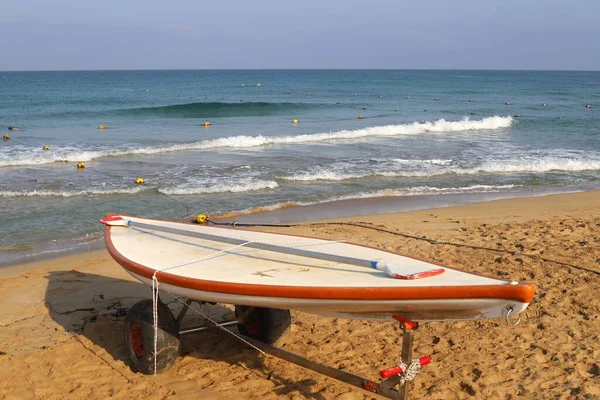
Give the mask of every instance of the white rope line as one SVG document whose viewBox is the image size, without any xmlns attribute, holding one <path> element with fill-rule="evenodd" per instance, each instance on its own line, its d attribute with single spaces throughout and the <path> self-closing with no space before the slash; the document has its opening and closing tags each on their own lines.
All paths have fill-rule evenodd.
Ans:
<svg viewBox="0 0 600 400">
<path fill-rule="evenodd" d="M 157 360 L 158 356 L 157 352 L 158 340 L 158 291 L 160 284 L 157 277 L 158 273 L 188 265 L 198 263 L 214 257 L 220 254 L 230 252 L 235 249 L 245 246 L 251 243 L 308 243 L 321 244 L 338 243 L 341 241 L 331 241 L 325 240 L 321 241 L 319 238 L 319 242 L 315 243 L 314 240 L 284 240 L 262 241 L 250 241 L 211 253 L 195 260 L 182 262 L 171 266 L 155 270 L 152 276 L 152 290 L 153 312 L 154 344 L 154 375 L 156 378 L 157 372 Z M 264 354 L 264 352 L 234 333 L 222 327 L 221 328 L 253 348 Z M 217 323 L 204 314 L 200 312 L 201 315 L 208 320 L 216 325 Z"/>
<path fill-rule="evenodd" d="M 418 358 L 413 358 L 411 362 L 408 366 L 402 362 L 397 365 L 402 369 L 402 373 L 399 374 L 400 383 L 401 387 L 406 381 L 410 381 L 414 380 L 421 368 L 420 362 Z"/>
<path fill-rule="evenodd" d="M 176 268 L 189 264 L 189 262 L 185 262 L 187 263 L 182 263 L 156 270 L 155 271 L 152 276 L 152 290 L 153 312 L 154 343 L 154 376 L 157 377 L 157 361 L 158 355 L 157 351 L 158 333 L 158 289 L 160 283 L 157 278 L 157 274 L 160 272 Z M 247 242 L 242 244 L 238 245 L 206 255 L 206 256 L 193 262 L 199 262 L 212 257 L 213 256 L 220 253 L 226 252 L 238 247 L 242 247 L 250 242 Z"/>
</svg>

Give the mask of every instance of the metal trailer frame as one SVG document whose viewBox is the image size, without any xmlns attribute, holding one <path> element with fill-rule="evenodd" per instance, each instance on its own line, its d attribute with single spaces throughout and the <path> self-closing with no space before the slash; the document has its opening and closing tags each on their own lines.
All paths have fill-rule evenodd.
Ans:
<svg viewBox="0 0 600 400">
<path fill-rule="evenodd" d="M 411 377 L 406 380 L 401 379 L 404 373 L 400 367 L 395 367 L 382 371 L 382 376 L 388 376 L 382 381 L 378 382 L 320 363 L 311 360 L 268 343 L 246 336 L 229 331 L 234 336 L 245 344 L 258 349 L 266 353 L 278 358 L 369 392 L 390 399 L 399 399 L 404 400 L 408 399 L 408 395 Z M 192 334 L 214 328 L 225 329 L 232 326 L 243 325 L 245 317 L 255 307 L 250 307 L 245 314 L 234 319 L 221 322 L 214 321 L 201 313 L 205 320 L 203 325 L 179 329 L 183 318 L 194 301 L 201 305 L 206 302 L 186 299 L 184 306 L 175 319 L 180 336 Z M 399 318 L 400 326 L 403 332 L 402 338 L 401 361 L 405 367 L 415 362 L 412 357 L 414 330 L 418 327 L 418 323 Z M 429 362 L 429 357 L 422 357 L 428 359 L 423 365 Z"/>
</svg>

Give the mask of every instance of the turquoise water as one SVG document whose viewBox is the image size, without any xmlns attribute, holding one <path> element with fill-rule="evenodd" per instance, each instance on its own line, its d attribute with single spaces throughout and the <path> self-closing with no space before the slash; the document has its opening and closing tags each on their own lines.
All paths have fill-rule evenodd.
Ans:
<svg viewBox="0 0 600 400">
<path fill-rule="evenodd" d="M 337 200 L 374 197 L 491 193 L 507 194 L 573 191 L 600 187 L 600 72 L 337 70 L 219 71 L 90 71 L 68 72 L 0 72 L 0 127 L 10 138 L 0 143 L 0 264 L 48 248 L 64 248 L 98 238 L 103 229 L 97 221 L 106 211 L 172 219 L 204 212 L 210 214 L 249 212 L 258 208 L 275 209 L 292 204 L 318 204 Z M 144 177 L 145 185 L 134 184 L 137 177 Z M 76 168 L 78 162 L 86 163 L 83 171 Z"/>
</svg>

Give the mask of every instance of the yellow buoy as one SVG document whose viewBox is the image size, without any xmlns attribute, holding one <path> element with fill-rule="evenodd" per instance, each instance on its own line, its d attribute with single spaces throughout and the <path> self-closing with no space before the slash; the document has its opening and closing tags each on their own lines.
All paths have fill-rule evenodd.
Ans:
<svg viewBox="0 0 600 400">
<path fill-rule="evenodd" d="M 79 169 L 83 169 L 85 168 L 85 164 L 83 162 L 79 162 L 78 164 L 77 162 L 77 168 Z"/>
<path fill-rule="evenodd" d="M 298 123 L 300 121 L 296 119 L 295 119 L 291 121 L 294 123 Z"/>
<path fill-rule="evenodd" d="M 135 182 L 137 184 L 144 184 L 145 182 L 143 178 L 139 177 L 138 177 Z"/>
<path fill-rule="evenodd" d="M 100 130 L 104 130 L 105 128 L 105 126 L 101 125 L 99 125 L 98 128 Z"/>
<path fill-rule="evenodd" d="M 359 114 L 358 119 L 364 119 L 364 118 L 361 114 L 360 116 Z"/>
<path fill-rule="evenodd" d="M 207 121 L 203 123 L 204 127 L 208 127 L 212 124 L 208 121 Z"/>
<path fill-rule="evenodd" d="M 43 150 L 50 150 L 50 146 L 45 146 L 44 145 Z"/>
<path fill-rule="evenodd" d="M 198 214 L 195 219 L 195 222 L 199 224 L 206 224 L 208 221 L 208 216 L 205 214 Z"/>
<path fill-rule="evenodd" d="M 9 135 L 5 134 L 3 137 L 4 140 L 9 140 L 10 139 Z"/>
</svg>

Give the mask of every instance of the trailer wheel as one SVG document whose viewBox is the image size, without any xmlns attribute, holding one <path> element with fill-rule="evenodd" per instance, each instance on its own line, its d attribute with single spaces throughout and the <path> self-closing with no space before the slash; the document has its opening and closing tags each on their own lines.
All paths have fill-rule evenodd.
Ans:
<svg viewBox="0 0 600 400">
<path fill-rule="evenodd" d="M 240 306 L 235 306 L 235 313 L 237 318 L 242 318 L 242 323 L 238 325 L 238 329 L 241 334 L 249 337 L 269 344 L 273 344 L 287 331 L 291 323 L 291 316 L 289 310 L 284 310 L 267 308 Z"/>
<path fill-rule="evenodd" d="M 129 310 L 126 316 L 124 330 L 126 347 L 134 370 L 146 374 L 154 374 L 154 347 L 155 331 L 153 321 L 153 304 L 151 298 L 134 304 Z M 180 351 L 180 343 L 178 326 L 169 308 L 164 303 L 158 302 L 158 323 L 156 353 L 156 373 L 160 372 L 171 367 L 179 355 Z"/>
</svg>

